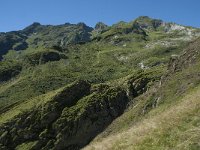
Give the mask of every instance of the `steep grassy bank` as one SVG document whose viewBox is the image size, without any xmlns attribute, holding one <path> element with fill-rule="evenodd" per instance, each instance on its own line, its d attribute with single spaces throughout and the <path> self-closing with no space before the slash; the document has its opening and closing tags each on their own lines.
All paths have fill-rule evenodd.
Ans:
<svg viewBox="0 0 200 150">
<path fill-rule="evenodd" d="M 199 86 L 200 82 L 200 61 L 199 56 L 200 54 L 199 39 L 190 44 L 184 51 L 182 55 L 178 56 L 170 61 L 167 73 L 161 78 L 160 82 L 155 85 L 145 93 L 135 99 L 133 104 L 122 116 L 118 118 L 101 134 L 90 144 L 84 149 L 195 149 L 195 150 L 200 148 L 199 138 L 200 120 L 199 114 L 200 100 L 199 94 L 200 90 Z"/>
<path fill-rule="evenodd" d="M 85 148 L 83 149 L 132 149 L 138 150 L 149 149 L 155 150 L 160 149 L 177 149 L 177 150 L 181 149 L 188 150 L 186 149 L 198 150 L 200 147 L 199 139 L 200 137 L 199 131 L 200 127 L 200 119 L 199 115 L 200 105 L 200 88 L 198 87 L 178 101 L 173 102 L 169 105 L 161 105 L 156 109 L 152 111 L 141 120 L 136 123 L 132 126 L 125 130 L 119 133 L 112 134 L 102 139 L 98 139 Z"/>
</svg>

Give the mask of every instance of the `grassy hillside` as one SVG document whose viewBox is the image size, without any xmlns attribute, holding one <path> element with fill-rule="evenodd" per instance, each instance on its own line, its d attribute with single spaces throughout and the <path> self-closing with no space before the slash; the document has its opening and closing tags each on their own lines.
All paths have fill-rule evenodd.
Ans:
<svg viewBox="0 0 200 150">
<path fill-rule="evenodd" d="M 183 26 L 144 16 L 128 23 L 122 22 L 109 26 L 99 22 L 94 29 L 85 25 L 84 23 L 74 24 L 67 23 L 59 26 L 43 25 L 35 23 L 20 31 L 0 33 L 0 55 L 2 59 L 0 65 L 0 149 L 78 149 L 82 148 L 95 138 L 94 141 L 85 149 L 133 149 L 146 149 L 149 145 L 153 149 L 171 148 L 178 146 L 187 149 L 198 148 L 199 144 L 196 140 L 199 135 L 194 133 L 194 140 L 193 135 L 186 132 L 188 130 L 198 129 L 199 125 L 198 118 L 199 110 L 198 95 L 200 79 L 199 73 L 200 61 L 199 57 L 200 51 L 199 43 L 200 29 Z M 186 140 L 181 138 L 182 134 L 189 138 L 185 145 L 180 145 Z M 189 102 L 189 97 L 193 103 L 184 110 Z M 175 133 L 166 133 L 169 129 Z M 191 116 L 191 120 L 184 123 Z M 177 112 L 169 115 L 173 111 Z"/>
<path fill-rule="evenodd" d="M 164 149 L 175 149 L 180 150 L 178 149 L 189 150 L 187 149 L 198 150 L 200 147 L 199 139 L 200 137 L 199 131 L 200 127 L 200 119 L 199 115 L 200 105 L 200 88 L 198 87 L 193 91 L 188 94 L 181 99 L 177 101 L 170 104 L 164 105 L 159 106 L 159 107 L 152 111 L 141 120 L 136 123 L 132 125 L 127 129 L 118 133 L 112 134 L 102 139 L 97 139 L 84 149 L 106 149 L 104 150 L 111 149 L 131 149 L 140 150 L 149 149 L 153 150 Z"/>
<path fill-rule="evenodd" d="M 183 54 L 176 58 L 175 61 L 171 60 L 169 65 L 168 72 L 162 78 L 159 83 L 155 84 L 151 89 L 139 97 L 135 98 L 134 102 L 124 114 L 118 118 L 102 133 L 91 143 L 85 149 L 192 149 L 196 150 L 200 148 L 199 138 L 200 136 L 199 132 L 200 126 L 200 114 L 199 110 L 200 106 L 200 99 L 199 94 L 200 90 L 199 86 L 200 80 L 199 73 L 200 61 L 199 57 L 200 51 L 199 45 L 200 41 L 199 39 L 190 44 L 184 51 Z M 176 67 L 175 71 L 172 67 Z"/>
<path fill-rule="evenodd" d="M 95 36 L 91 38 L 90 42 L 84 44 L 77 40 L 79 43 L 63 45 L 59 43 L 55 44 L 53 39 L 51 38 L 55 36 L 57 40 L 61 40 L 62 36 L 61 32 L 67 36 L 73 33 L 82 34 L 82 32 L 88 32 L 89 35 L 90 28 L 82 24 L 74 25 L 69 24 L 58 26 L 43 26 L 39 24 L 34 24 L 23 30 L 21 32 L 28 34 L 27 38 L 28 48 L 20 51 L 10 50 L 4 57 L 5 63 L 16 59 L 16 64 L 20 64 L 21 69 L 16 68 L 17 72 L 12 75 L 6 76 L 12 68 L 8 66 L 6 72 L 1 77 L 12 79 L 7 82 L 3 82 L 0 86 L 4 90 L 0 92 L 0 105 L 8 107 L 19 101 L 23 101 L 32 97 L 38 96 L 45 93 L 58 88 L 79 79 L 86 80 L 92 83 L 100 83 L 124 77 L 138 70 L 154 67 L 166 66 L 171 55 L 179 54 L 185 46 L 191 40 L 196 38 L 196 34 L 200 31 L 197 29 L 193 29 L 189 41 L 186 39 L 189 28 L 182 31 L 170 31 L 170 27 L 166 26 L 169 31 L 165 31 L 160 23 L 156 27 L 144 28 L 140 24 L 147 22 L 147 26 L 154 26 L 149 23 L 150 17 L 146 20 L 145 16 L 144 18 L 139 18 L 139 24 L 137 20 L 132 22 L 123 24 L 119 23 L 110 27 L 108 27 Z M 36 37 L 41 38 L 40 42 L 32 43 L 31 40 Z M 104 35 L 108 35 L 108 37 L 103 37 Z M 152 22 L 156 22 L 156 20 L 152 20 Z M 67 33 L 69 29 L 71 33 Z M 91 32 L 97 32 L 95 30 Z"/>
</svg>

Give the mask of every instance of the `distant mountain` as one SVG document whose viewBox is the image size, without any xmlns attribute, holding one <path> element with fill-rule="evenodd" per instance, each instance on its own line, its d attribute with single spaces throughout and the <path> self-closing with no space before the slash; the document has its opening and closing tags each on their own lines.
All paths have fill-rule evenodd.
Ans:
<svg viewBox="0 0 200 150">
<path fill-rule="evenodd" d="M 67 23 L 67 24 L 55 26 L 47 25 L 42 25 L 39 23 L 33 23 L 33 24 L 20 31 L 11 32 L 5 33 L 1 33 L 0 36 L 0 50 L 1 48 L 0 54 L 1 56 L 5 54 L 10 50 L 23 50 L 27 48 L 32 46 L 35 47 L 39 45 L 47 47 L 58 46 L 64 47 L 69 44 L 75 44 L 82 43 L 90 41 L 90 33 L 93 29 L 92 28 L 87 26 L 83 23 L 80 23 L 76 25 Z"/>
</svg>

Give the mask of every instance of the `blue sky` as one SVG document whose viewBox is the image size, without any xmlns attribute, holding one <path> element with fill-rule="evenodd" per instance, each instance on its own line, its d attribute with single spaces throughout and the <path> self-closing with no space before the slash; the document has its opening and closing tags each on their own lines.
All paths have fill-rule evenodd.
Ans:
<svg viewBox="0 0 200 150">
<path fill-rule="evenodd" d="M 5 32 L 13 30 L 17 30 L 22 29 L 27 26 L 35 22 L 39 22 L 42 24 L 63 24 L 67 22 L 73 23 L 84 22 L 90 26 L 94 26 L 96 22 L 101 21 L 109 25 L 121 21 L 129 21 L 133 20 L 139 16 L 143 15 L 161 19 L 165 21 L 175 22 L 180 24 L 193 26 L 196 27 L 200 27 L 200 0 L 0 0 L 0 32 Z"/>
</svg>

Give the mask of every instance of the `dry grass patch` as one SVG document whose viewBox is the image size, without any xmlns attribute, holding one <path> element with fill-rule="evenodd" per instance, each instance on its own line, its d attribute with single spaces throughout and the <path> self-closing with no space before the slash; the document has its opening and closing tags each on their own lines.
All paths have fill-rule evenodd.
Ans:
<svg viewBox="0 0 200 150">
<path fill-rule="evenodd" d="M 200 87 L 186 96 L 182 99 L 180 101 L 176 102 L 167 109 L 161 106 L 149 113 L 147 117 L 133 126 L 129 129 L 120 133 L 113 135 L 108 136 L 108 137 L 95 142 L 95 141 L 88 145 L 84 150 L 95 150 L 102 149 L 100 150 L 119 149 L 152 149 L 195 149 L 199 148 L 200 128 Z"/>
</svg>

